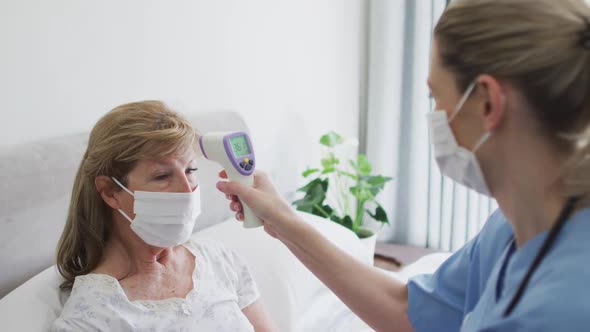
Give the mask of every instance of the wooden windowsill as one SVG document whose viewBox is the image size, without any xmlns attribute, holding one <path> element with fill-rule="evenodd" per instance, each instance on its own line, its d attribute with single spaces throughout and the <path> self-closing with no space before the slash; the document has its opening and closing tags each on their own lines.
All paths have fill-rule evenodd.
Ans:
<svg viewBox="0 0 590 332">
<path fill-rule="evenodd" d="M 415 246 L 403 245 L 380 242 L 377 242 L 375 251 L 374 262 L 374 266 L 391 271 L 398 271 L 404 267 L 416 261 L 420 258 L 428 254 L 434 253 L 440 251 Z"/>
</svg>

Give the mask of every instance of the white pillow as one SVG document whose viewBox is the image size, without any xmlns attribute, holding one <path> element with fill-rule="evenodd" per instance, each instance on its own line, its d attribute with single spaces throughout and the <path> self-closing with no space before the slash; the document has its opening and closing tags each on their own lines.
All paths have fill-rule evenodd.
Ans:
<svg viewBox="0 0 590 332">
<path fill-rule="evenodd" d="M 343 323 L 351 320 L 354 316 L 340 300 L 296 259 L 282 243 L 266 234 L 262 228 L 246 230 L 234 218 L 194 234 L 194 237 L 218 240 L 237 252 L 248 264 L 260 290 L 262 300 L 281 331 L 339 331 Z M 54 320 L 59 316 L 68 294 L 58 290 L 61 279 L 54 267 L 50 267 L 13 291 L 0 300 L 0 320 L 3 331 L 46 331 Z M 368 264 L 369 258 L 365 248 L 353 233 L 337 224 L 309 214 L 301 213 L 305 220 L 312 225 L 332 242 L 352 256 Z"/>
<path fill-rule="evenodd" d="M 35 276 L 0 300 L 0 320 L 3 331 L 47 331 L 53 322 L 60 314 L 68 294 L 59 290 L 59 285 L 63 279 L 61 278 L 54 265 Z"/>
</svg>

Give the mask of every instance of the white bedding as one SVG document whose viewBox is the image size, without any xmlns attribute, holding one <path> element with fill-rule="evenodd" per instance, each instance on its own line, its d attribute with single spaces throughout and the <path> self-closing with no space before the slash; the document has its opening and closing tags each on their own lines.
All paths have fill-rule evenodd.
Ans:
<svg viewBox="0 0 590 332">
<path fill-rule="evenodd" d="M 260 228 L 252 230 L 244 230 L 239 223 L 232 219 L 218 225 L 213 226 L 195 234 L 194 239 L 206 238 L 220 241 L 226 246 L 240 254 L 249 267 L 258 285 L 261 297 L 281 331 L 307 331 L 311 330 L 320 331 L 339 331 L 338 327 L 342 319 L 352 315 L 348 309 L 279 242 L 269 236 Z M 12 331 L 46 331 L 53 321 L 57 318 L 68 295 L 57 290 L 61 279 L 53 266 L 27 282 L 0 300 L 0 320 L 3 324 L 3 330 Z M 368 257 L 363 246 L 353 233 L 336 224 L 308 214 L 303 214 L 307 221 L 323 233 L 334 243 L 358 259 L 367 262 Z M 313 303 L 318 310 L 307 310 Z"/>
<path fill-rule="evenodd" d="M 340 300 L 313 275 L 278 241 L 270 237 L 261 228 L 245 231 L 235 220 L 229 220 L 223 223 L 206 229 L 195 234 L 195 239 L 204 238 L 217 240 L 240 254 L 248 265 L 258 285 L 262 299 L 281 331 L 330 331 L 347 332 L 372 331 L 353 314 Z M 24 284 L 0 300 L 0 320 L 3 324 L 3 331 L 46 331 L 51 324 L 59 315 L 68 294 L 59 291 L 58 286 L 61 280 L 54 267 L 50 267 Z M 362 244 L 354 234 L 340 226 L 309 214 L 302 214 L 308 222 L 325 235 L 335 244 L 357 259 L 368 264 L 369 258 Z M 402 281 L 415 274 L 433 272 L 449 254 L 434 254 L 425 257 L 398 273 L 382 272 Z"/>
</svg>

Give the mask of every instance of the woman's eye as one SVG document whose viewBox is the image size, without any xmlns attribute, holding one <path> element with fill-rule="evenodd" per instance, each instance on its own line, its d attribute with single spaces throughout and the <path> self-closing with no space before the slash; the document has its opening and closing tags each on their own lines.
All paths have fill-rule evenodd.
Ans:
<svg viewBox="0 0 590 332">
<path fill-rule="evenodd" d="M 197 168 L 190 168 L 186 170 L 186 172 L 187 174 L 191 174 L 197 171 L 199 169 Z"/>
<path fill-rule="evenodd" d="M 154 179 L 159 181 L 164 180 L 165 180 L 170 176 L 167 174 L 160 174 L 162 175 L 158 175 L 154 177 Z"/>
</svg>

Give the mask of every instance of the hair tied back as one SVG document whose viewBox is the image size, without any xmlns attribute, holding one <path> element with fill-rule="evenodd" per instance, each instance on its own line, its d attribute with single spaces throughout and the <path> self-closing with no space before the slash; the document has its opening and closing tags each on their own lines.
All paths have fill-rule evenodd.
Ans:
<svg viewBox="0 0 590 332">
<path fill-rule="evenodd" d="M 590 18 L 585 18 L 585 26 L 583 30 L 581 31 L 580 36 L 580 46 L 586 50 L 590 50 Z"/>
</svg>

